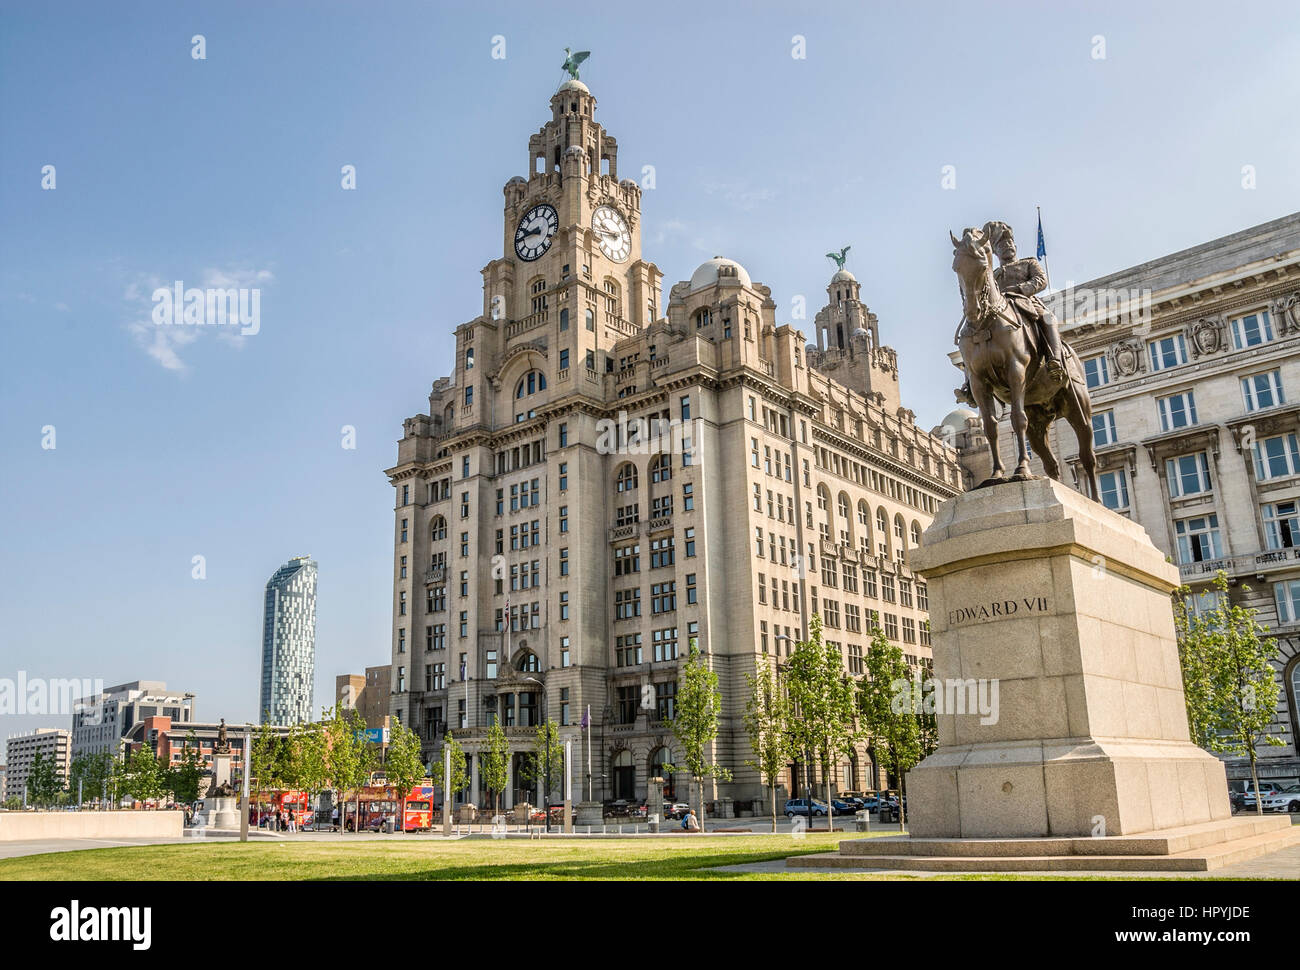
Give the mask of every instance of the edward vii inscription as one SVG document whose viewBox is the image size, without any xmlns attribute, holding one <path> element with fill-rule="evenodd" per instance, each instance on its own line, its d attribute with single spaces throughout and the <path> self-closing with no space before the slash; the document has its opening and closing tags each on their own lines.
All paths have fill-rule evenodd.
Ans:
<svg viewBox="0 0 1300 970">
<path fill-rule="evenodd" d="M 1009 599 L 971 606 L 961 606 L 947 612 L 949 626 L 958 626 L 966 624 L 1026 615 L 1035 615 L 1050 612 L 1049 597 L 1027 597 L 1019 599 Z"/>
</svg>

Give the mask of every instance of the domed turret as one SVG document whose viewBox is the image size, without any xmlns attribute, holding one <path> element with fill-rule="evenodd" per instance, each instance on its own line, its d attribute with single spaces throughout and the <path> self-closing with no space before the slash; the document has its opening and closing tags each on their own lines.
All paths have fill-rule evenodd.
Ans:
<svg viewBox="0 0 1300 970">
<path fill-rule="evenodd" d="M 690 291 L 693 292 L 720 283 L 737 282 L 743 287 L 752 287 L 751 278 L 743 266 L 732 260 L 720 256 L 716 256 L 700 265 L 691 276 L 690 283 Z"/>
</svg>

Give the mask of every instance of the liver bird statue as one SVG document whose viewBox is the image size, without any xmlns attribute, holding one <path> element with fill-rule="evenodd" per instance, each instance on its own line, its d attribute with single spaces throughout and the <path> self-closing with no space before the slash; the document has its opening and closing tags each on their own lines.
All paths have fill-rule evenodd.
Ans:
<svg viewBox="0 0 1300 970">
<path fill-rule="evenodd" d="M 843 270 L 846 260 L 846 255 L 852 246 L 845 246 L 837 254 L 833 252 L 825 254 L 837 264 L 837 270 Z"/>
<path fill-rule="evenodd" d="M 571 78 L 575 80 L 579 80 L 579 67 L 590 55 L 590 51 L 571 52 L 569 47 L 565 47 L 566 59 L 561 68 L 568 72 Z"/>
</svg>

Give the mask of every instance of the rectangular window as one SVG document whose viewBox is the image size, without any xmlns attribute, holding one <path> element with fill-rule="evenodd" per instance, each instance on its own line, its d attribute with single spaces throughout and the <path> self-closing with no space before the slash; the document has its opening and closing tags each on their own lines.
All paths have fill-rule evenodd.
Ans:
<svg viewBox="0 0 1300 970">
<path fill-rule="evenodd" d="M 1091 389 L 1110 383 L 1108 361 L 1104 354 L 1084 360 L 1084 368 L 1087 387 Z"/>
<path fill-rule="evenodd" d="M 1107 508 L 1116 511 L 1123 511 L 1129 509 L 1129 498 L 1125 471 L 1121 469 L 1101 474 L 1098 480 L 1102 504 Z"/>
<path fill-rule="evenodd" d="M 1266 547 L 1271 550 L 1296 547 L 1300 542 L 1300 518 L 1297 514 L 1297 500 L 1266 504 L 1262 508 L 1262 516 L 1266 538 Z"/>
<path fill-rule="evenodd" d="M 464 400 L 464 404 L 470 407 L 473 403 L 473 393 L 474 387 L 472 385 L 465 387 Z"/>
<path fill-rule="evenodd" d="M 1166 397 L 1157 399 L 1162 433 L 1197 424 L 1197 418 L 1193 391 L 1189 390 L 1184 392 Z"/>
<path fill-rule="evenodd" d="M 559 447 L 563 448 L 568 445 L 568 432 L 567 423 L 561 423 L 558 428 L 559 440 Z"/>
<path fill-rule="evenodd" d="M 1187 360 L 1185 341 L 1183 334 L 1177 334 L 1151 341 L 1149 347 L 1151 366 L 1153 371 L 1159 371 L 1185 364 Z"/>
<path fill-rule="evenodd" d="M 903 642 L 911 644 L 916 642 L 916 637 L 915 622 L 913 618 L 904 616 L 901 621 L 902 623 Z"/>
<path fill-rule="evenodd" d="M 1213 514 L 1175 521 L 1175 525 L 1180 564 L 1186 564 L 1214 560 L 1222 557 L 1222 548 L 1218 527 L 1217 514 Z"/>
<path fill-rule="evenodd" d="M 891 574 L 883 574 L 881 577 L 881 584 L 882 598 L 887 602 L 891 603 L 896 602 L 895 587 L 895 577 Z"/>
<path fill-rule="evenodd" d="M 616 637 L 616 653 L 615 660 L 618 667 L 639 665 L 643 662 L 641 633 L 623 635 Z"/>
<path fill-rule="evenodd" d="M 924 583 L 918 582 L 916 586 L 917 608 L 921 610 L 928 611 L 929 607 L 928 596 L 928 586 Z"/>
<path fill-rule="evenodd" d="M 884 616 L 884 632 L 887 638 L 893 640 L 898 640 L 898 619 L 896 615 L 886 613 Z"/>
<path fill-rule="evenodd" d="M 1235 350 L 1239 350 L 1269 342 L 1274 339 L 1270 316 L 1268 311 L 1261 311 L 1231 320 L 1231 328 Z"/>
<path fill-rule="evenodd" d="M 570 638 L 566 636 L 561 638 L 560 642 L 561 650 L 561 667 L 566 668 L 571 666 L 570 651 Z"/>
<path fill-rule="evenodd" d="M 1274 583 L 1274 587 L 1279 623 L 1294 623 L 1300 620 L 1300 579 Z"/>
<path fill-rule="evenodd" d="M 862 574 L 863 584 L 863 595 L 869 598 L 877 598 L 877 575 L 874 570 L 864 569 Z"/>
<path fill-rule="evenodd" d="M 559 368 L 562 372 L 569 369 L 569 349 L 565 348 L 560 350 L 559 355 Z M 567 316 L 567 310 L 562 312 L 562 316 Z M 567 329 L 563 325 L 560 329 Z M 567 324 L 567 319 L 562 321 Z"/>
<path fill-rule="evenodd" d="M 1264 439 L 1255 443 L 1255 465 L 1257 480 L 1264 481 L 1300 473 L 1300 450 L 1297 446 L 1297 434 L 1292 433 Z"/>
<path fill-rule="evenodd" d="M 655 662 L 674 660 L 678 658 L 678 634 L 677 627 L 654 630 L 652 634 L 653 650 L 653 658 Z"/>
<path fill-rule="evenodd" d="M 1245 407 L 1248 412 L 1272 407 L 1285 403 L 1279 370 L 1274 370 L 1265 373 L 1242 378 L 1241 383 Z"/>
<path fill-rule="evenodd" d="M 680 412 L 681 420 L 684 422 L 690 420 L 691 416 L 691 405 L 690 398 L 688 395 L 679 397 Z"/>
<path fill-rule="evenodd" d="M 687 574 L 686 578 L 687 596 L 687 600 L 688 604 L 697 604 L 697 595 L 696 574 Z"/>
<path fill-rule="evenodd" d="M 406 632 L 405 628 L 400 628 L 398 632 L 398 653 L 406 653 Z"/>
<path fill-rule="evenodd" d="M 625 590 L 618 590 L 615 594 L 615 619 L 620 620 L 641 616 L 640 592 L 639 588 Z"/>
<path fill-rule="evenodd" d="M 1204 493 L 1210 491 L 1211 486 L 1206 455 L 1202 453 L 1181 456 L 1166 460 L 1166 474 L 1171 498 L 1181 498 Z"/>
<path fill-rule="evenodd" d="M 1102 447 L 1112 444 L 1117 440 L 1117 436 L 1114 415 L 1114 411 L 1108 410 L 1094 413 L 1092 417 L 1092 424 L 1094 443 L 1094 447 Z"/>
<path fill-rule="evenodd" d="M 561 506 L 559 510 L 559 532 L 562 534 L 568 533 L 568 506 Z"/>
<path fill-rule="evenodd" d="M 676 607 L 675 580 L 669 582 L 652 585 L 652 614 L 660 614 L 675 611 Z"/>
</svg>

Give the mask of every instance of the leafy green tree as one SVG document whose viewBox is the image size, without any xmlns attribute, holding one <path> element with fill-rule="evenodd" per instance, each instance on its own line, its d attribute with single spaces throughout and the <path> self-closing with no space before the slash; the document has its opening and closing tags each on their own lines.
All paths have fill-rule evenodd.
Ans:
<svg viewBox="0 0 1300 970">
<path fill-rule="evenodd" d="M 280 760 L 278 747 L 278 737 L 271 724 L 264 722 L 258 728 L 252 739 L 250 762 L 251 779 L 253 783 L 252 790 L 255 793 L 274 791 L 281 787 L 279 775 Z"/>
<path fill-rule="evenodd" d="M 78 756 L 72 760 L 69 775 L 69 793 L 80 791 L 83 800 L 91 800 L 103 797 L 107 790 L 107 782 L 113 777 L 114 759 L 110 752 L 98 752 Z"/>
<path fill-rule="evenodd" d="M 328 751 L 324 723 L 328 716 L 328 711 L 322 711 L 322 721 L 302 725 L 298 738 L 299 763 L 298 784 L 308 795 L 309 802 L 314 808 L 318 803 L 319 794 L 329 786 L 328 763 Z"/>
<path fill-rule="evenodd" d="M 696 780 L 701 830 L 704 824 L 704 779 L 710 776 L 722 781 L 731 780 L 731 772 L 723 766 L 708 761 L 708 750 L 718 733 L 721 708 L 721 697 L 717 673 L 709 667 L 698 648 L 696 638 L 691 637 L 687 661 L 681 668 L 673 726 L 673 732 L 683 751 L 683 765 L 665 765 L 665 769 L 672 772 L 685 771 Z"/>
<path fill-rule="evenodd" d="M 143 744 L 130 755 L 125 775 L 125 788 L 128 795 L 142 802 L 159 799 L 165 792 L 165 772 L 152 749 L 147 744 Z"/>
<path fill-rule="evenodd" d="M 1284 740 L 1272 734 L 1279 691 L 1276 670 L 1277 642 L 1257 620 L 1255 610 L 1230 601 L 1226 572 L 1220 570 L 1210 588 L 1217 593 L 1214 607 L 1195 612 L 1189 607 L 1190 590 L 1183 586 L 1174 599 L 1175 622 L 1191 738 L 1208 751 L 1248 757 L 1253 788 L 1259 790 L 1257 762 L 1259 746 L 1283 746 Z M 1256 812 L 1262 814 L 1262 799 L 1255 799 Z"/>
<path fill-rule="evenodd" d="M 898 778 L 900 786 L 900 823 L 906 823 L 901 796 L 905 793 L 905 774 L 921 760 L 921 723 L 911 684 L 910 670 L 899 647 L 888 640 L 879 627 L 875 625 L 865 662 L 867 677 L 861 682 L 859 698 L 864 727 L 871 735 L 876 756 Z"/>
<path fill-rule="evenodd" d="M 187 735 L 183 748 L 181 760 L 178 764 L 168 770 L 165 786 L 172 794 L 176 802 L 183 804 L 191 804 L 200 798 L 200 789 L 205 773 L 205 764 L 199 751 L 196 737 L 191 730 Z"/>
<path fill-rule="evenodd" d="M 789 701 L 775 665 L 764 656 L 756 659 L 754 674 L 746 674 L 750 691 L 744 722 L 754 757 L 745 761 L 746 765 L 756 770 L 770 791 L 772 831 L 777 829 L 776 788 L 779 778 L 794 753 L 789 712 Z"/>
<path fill-rule="evenodd" d="M 58 761 L 42 752 L 37 752 L 30 766 L 26 781 L 27 798 L 30 804 L 39 807 L 47 807 L 56 805 L 64 791 L 64 784 L 58 769 Z"/>
<path fill-rule="evenodd" d="M 538 726 L 535 735 L 533 756 L 526 773 L 529 780 L 538 783 L 544 804 L 549 804 L 550 795 L 554 792 L 563 776 L 564 748 L 559 736 L 558 725 L 549 717 L 546 722 Z"/>
<path fill-rule="evenodd" d="M 443 749 L 450 748 L 450 778 L 444 779 L 444 750 L 439 750 L 432 766 L 431 775 L 434 784 L 443 790 L 444 813 L 451 812 L 455 795 L 466 789 L 470 783 L 470 778 L 466 768 L 466 759 L 463 750 L 449 731 L 443 738 Z"/>
<path fill-rule="evenodd" d="M 328 756 L 328 776 L 340 807 L 349 791 L 355 794 L 355 815 L 358 831 L 361 827 L 360 810 L 360 788 L 366 784 L 375 763 L 375 751 L 367 736 L 364 718 L 354 709 L 345 711 L 339 709 L 333 710 L 324 726 Z"/>
<path fill-rule="evenodd" d="M 384 768 L 388 784 L 395 787 L 399 801 L 398 826 L 404 827 L 406 801 L 411 789 L 425 777 L 425 766 L 421 758 L 421 743 L 417 732 L 402 725 L 399 717 L 392 717 L 390 737 Z"/>
<path fill-rule="evenodd" d="M 484 785 L 495 796 L 496 812 L 500 813 L 501 796 L 509 780 L 509 756 L 508 739 L 499 721 L 494 719 L 488 731 L 486 747 L 482 753 L 482 776 Z"/>
<path fill-rule="evenodd" d="M 851 754 L 853 744 L 859 735 L 856 719 L 854 682 L 845 669 L 843 657 L 838 647 L 823 640 L 821 617 L 814 612 L 810 623 L 808 641 L 798 643 L 788 660 L 785 677 L 793 712 L 792 733 L 796 749 L 807 752 L 822 765 L 828 825 L 834 831 L 831 786 L 834 766 L 839 756 Z"/>
</svg>

